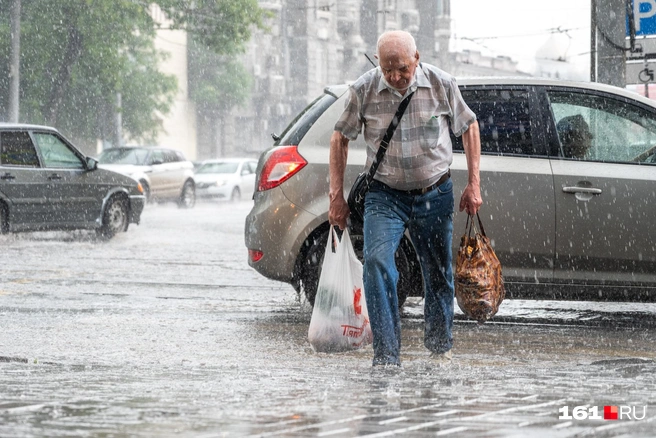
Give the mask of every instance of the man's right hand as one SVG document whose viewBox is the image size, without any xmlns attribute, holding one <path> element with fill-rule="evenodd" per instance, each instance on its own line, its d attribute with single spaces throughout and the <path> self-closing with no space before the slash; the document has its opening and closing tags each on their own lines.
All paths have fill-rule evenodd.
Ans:
<svg viewBox="0 0 656 438">
<path fill-rule="evenodd" d="M 342 230 L 346 229 L 347 225 L 347 220 L 350 215 L 350 210 L 346 201 L 342 193 L 336 195 L 330 194 L 329 196 L 330 200 L 329 211 L 329 224 L 338 226 Z"/>
</svg>

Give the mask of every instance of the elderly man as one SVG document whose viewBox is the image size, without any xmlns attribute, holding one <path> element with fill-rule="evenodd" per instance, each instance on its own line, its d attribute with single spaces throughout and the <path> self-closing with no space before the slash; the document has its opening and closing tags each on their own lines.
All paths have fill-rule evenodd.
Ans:
<svg viewBox="0 0 656 438">
<path fill-rule="evenodd" d="M 329 223 L 345 229 L 350 212 L 344 193 L 343 183 L 349 143 L 363 131 L 367 145 L 367 167 L 371 166 L 378 147 L 400 102 L 410 93 L 414 94 L 390 142 L 387 152 L 374 177 L 374 181 L 365 199 L 364 230 L 364 287 L 373 335 L 374 365 L 400 365 L 401 327 L 397 293 L 398 276 L 394 255 L 407 228 L 419 258 L 424 284 L 425 345 L 435 358 L 451 360 L 454 295 L 451 245 L 452 241 L 454 198 L 449 168 L 452 161 L 452 148 L 449 127 L 457 137 L 462 135 L 468 170 L 468 182 L 462 194 L 459 207 L 474 215 L 482 204 L 479 173 L 480 149 L 479 130 L 475 115 L 464 102 L 453 77 L 438 68 L 420 62 L 414 39 L 408 32 L 390 30 L 379 37 L 376 56 L 380 65 L 361 76 L 350 88 L 348 102 L 331 138 L 330 155 L 330 193 Z"/>
</svg>

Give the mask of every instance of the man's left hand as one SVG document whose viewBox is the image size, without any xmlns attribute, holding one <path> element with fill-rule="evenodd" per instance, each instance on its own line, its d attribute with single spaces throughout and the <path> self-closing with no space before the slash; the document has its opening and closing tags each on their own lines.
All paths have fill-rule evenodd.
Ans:
<svg viewBox="0 0 656 438">
<path fill-rule="evenodd" d="M 482 199 L 480 191 L 480 186 L 472 183 L 468 183 L 461 197 L 459 208 L 459 212 L 464 210 L 470 215 L 475 215 L 479 210 L 482 203 Z"/>
</svg>

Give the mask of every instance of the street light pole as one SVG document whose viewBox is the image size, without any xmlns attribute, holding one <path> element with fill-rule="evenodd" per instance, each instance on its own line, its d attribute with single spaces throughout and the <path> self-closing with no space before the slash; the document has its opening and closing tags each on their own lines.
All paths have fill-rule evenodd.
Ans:
<svg viewBox="0 0 656 438">
<path fill-rule="evenodd" d="M 626 17 L 626 0 L 591 0 L 591 80 L 624 88 L 626 84 L 625 21 Z"/>
<path fill-rule="evenodd" d="M 16 123 L 19 121 L 19 97 L 20 75 L 20 22 L 21 0 L 14 0 L 12 6 L 11 12 L 10 51 L 10 60 L 9 71 L 10 81 L 9 100 L 8 104 L 9 110 L 9 121 Z"/>
<path fill-rule="evenodd" d="M 591 32 L 590 37 L 590 82 L 596 82 L 597 78 L 596 70 L 597 68 L 597 56 L 596 33 L 596 0 L 591 0 L 591 24 L 590 28 Z"/>
</svg>

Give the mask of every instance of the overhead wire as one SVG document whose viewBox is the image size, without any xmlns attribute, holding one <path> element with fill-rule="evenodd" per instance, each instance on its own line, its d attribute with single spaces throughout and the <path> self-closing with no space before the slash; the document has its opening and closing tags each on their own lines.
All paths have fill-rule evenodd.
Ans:
<svg viewBox="0 0 656 438">
<path fill-rule="evenodd" d="M 569 32 L 585 30 L 589 29 L 589 27 L 564 28 L 560 27 L 546 29 L 534 32 L 509 35 L 499 35 L 479 37 L 459 37 L 456 35 L 452 36 L 455 40 L 470 41 L 492 52 L 496 53 L 500 50 L 490 47 L 481 41 L 495 40 L 509 38 L 516 38 L 536 36 L 543 36 L 557 34 L 566 34 L 570 39 L 572 38 Z M 536 57 L 532 57 L 533 59 L 553 61 L 564 61 L 560 58 Z M 508 56 L 526 56 L 526 53 L 510 52 L 504 52 Z M 591 53 L 589 52 L 586 52 L 569 56 L 580 56 Z"/>
</svg>

